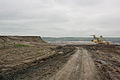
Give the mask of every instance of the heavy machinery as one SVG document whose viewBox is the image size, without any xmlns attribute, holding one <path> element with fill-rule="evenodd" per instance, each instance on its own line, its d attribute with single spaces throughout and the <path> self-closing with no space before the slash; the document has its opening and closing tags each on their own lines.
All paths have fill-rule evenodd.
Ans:
<svg viewBox="0 0 120 80">
<path fill-rule="evenodd" d="M 103 36 L 101 34 L 100 38 L 99 38 L 94 35 L 90 35 L 93 36 L 93 40 L 90 41 L 93 42 L 97 44 L 109 45 L 109 42 L 107 41 L 103 41 Z"/>
</svg>

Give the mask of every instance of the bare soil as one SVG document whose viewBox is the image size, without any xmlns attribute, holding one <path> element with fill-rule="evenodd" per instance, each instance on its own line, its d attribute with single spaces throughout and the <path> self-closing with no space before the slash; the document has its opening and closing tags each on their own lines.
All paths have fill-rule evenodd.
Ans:
<svg viewBox="0 0 120 80">
<path fill-rule="evenodd" d="M 27 36 L 16 36 L 12 36 L 8 37 L 7 36 L 3 37 L 0 37 L 0 42 L 5 42 L 5 46 L 3 49 L 3 44 L 0 44 L 0 80 L 120 80 L 120 46 L 112 45 L 68 45 L 62 46 L 56 45 L 52 45 L 45 42 L 39 37 Z M 15 44 L 20 44 L 29 45 L 27 46 L 22 46 L 14 47 Z M 6 43 L 7 41 L 7 45 Z"/>
<path fill-rule="evenodd" d="M 79 50 L 79 47 L 75 54 L 73 54 L 71 58 L 69 60 L 60 71 L 51 78 L 49 79 L 52 80 L 101 80 L 96 70 L 96 68 L 93 61 L 89 55 L 86 49 L 80 48 Z"/>
<path fill-rule="evenodd" d="M 93 59 L 98 71 L 99 71 L 99 74 L 102 79 L 100 80 L 120 80 L 120 46 L 88 46 L 86 47 L 87 49 L 90 53 L 92 57 L 92 59 Z"/>
<path fill-rule="evenodd" d="M 60 69 L 62 68 L 62 67 L 67 61 L 71 55 L 75 52 L 75 48 L 73 47 L 65 46 L 61 46 L 47 45 L 35 45 L 34 43 L 34 46 L 22 47 L 15 48 L 11 47 L 8 47 L 4 49 L 0 49 L 0 80 L 32 80 L 39 80 L 47 78 L 47 79 L 55 73 Z"/>
</svg>

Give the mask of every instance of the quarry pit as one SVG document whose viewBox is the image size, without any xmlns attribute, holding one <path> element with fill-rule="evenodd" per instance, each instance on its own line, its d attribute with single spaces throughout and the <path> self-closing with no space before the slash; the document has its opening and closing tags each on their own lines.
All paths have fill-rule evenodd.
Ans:
<svg viewBox="0 0 120 80">
<path fill-rule="evenodd" d="M 1 44 L 0 45 L 0 80 L 120 80 L 120 46 L 118 45 L 92 45 L 60 45 L 50 44 L 42 40 L 42 38 L 38 36 L 1 36 L 0 39 Z"/>
</svg>

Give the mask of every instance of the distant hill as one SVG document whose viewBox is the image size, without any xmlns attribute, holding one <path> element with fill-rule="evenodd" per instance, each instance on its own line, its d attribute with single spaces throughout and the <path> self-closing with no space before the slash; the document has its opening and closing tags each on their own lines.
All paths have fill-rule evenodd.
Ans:
<svg viewBox="0 0 120 80">
<path fill-rule="evenodd" d="M 43 40 L 48 41 L 90 41 L 94 38 L 88 37 L 58 37 L 60 38 L 52 37 L 42 37 Z M 118 42 L 120 42 L 120 37 L 116 38 L 110 37 L 105 37 L 104 40 L 105 41 Z"/>
</svg>

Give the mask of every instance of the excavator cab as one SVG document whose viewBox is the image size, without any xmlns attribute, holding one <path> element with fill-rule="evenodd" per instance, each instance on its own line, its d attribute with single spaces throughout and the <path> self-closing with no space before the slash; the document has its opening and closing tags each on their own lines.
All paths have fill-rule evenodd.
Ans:
<svg viewBox="0 0 120 80">
<path fill-rule="evenodd" d="M 99 42 L 99 38 L 94 35 L 90 35 L 93 36 L 93 40 L 92 38 L 91 42 L 98 43 Z"/>
<path fill-rule="evenodd" d="M 103 41 L 103 36 L 101 34 L 100 38 L 99 38 L 94 35 L 90 35 L 93 36 L 93 40 L 90 41 L 98 44 L 109 45 L 109 42 L 107 41 Z"/>
</svg>

